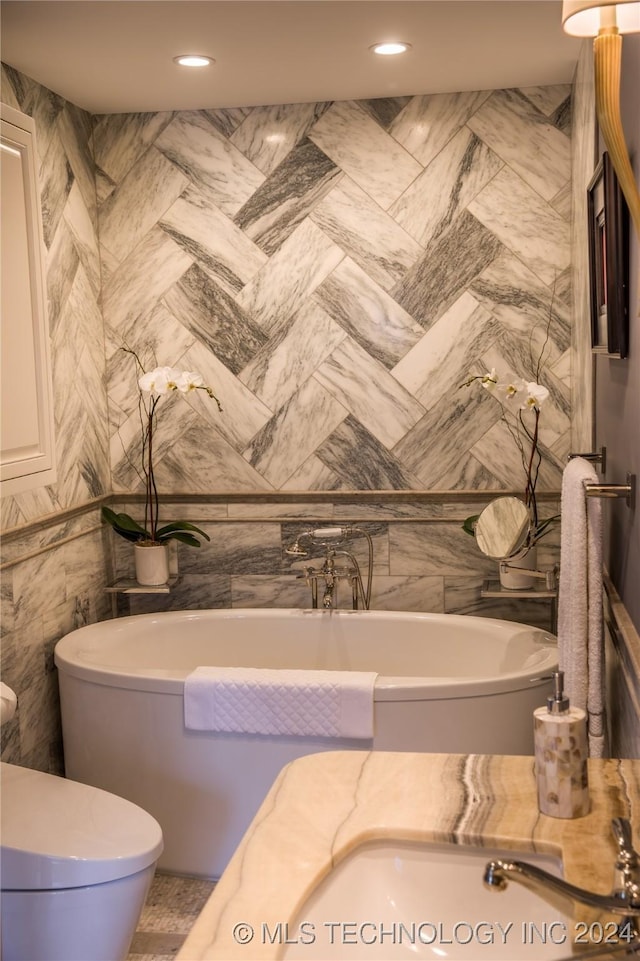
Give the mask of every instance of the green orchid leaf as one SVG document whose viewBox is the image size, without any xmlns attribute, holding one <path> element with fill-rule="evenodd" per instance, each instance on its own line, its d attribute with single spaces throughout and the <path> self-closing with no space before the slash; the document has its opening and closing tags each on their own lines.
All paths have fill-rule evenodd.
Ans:
<svg viewBox="0 0 640 961">
<path fill-rule="evenodd" d="M 477 515 L 472 515 L 466 518 L 461 526 L 464 531 L 468 534 L 475 537 L 475 525 L 480 515 L 476 514 Z"/>
<path fill-rule="evenodd" d="M 105 506 L 102 506 L 101 513 L 103 520 L 111 525 L 116 533 L 128 540 L 134 542 L 145 539 L 151 539 L 147 530 L 141 526 L 128 515 L 124 513 L 117 513 Z"/>
<path fill-rule="evenodd" d="M 193 547 L 199 547 L 201 546 L 200 542 L 191 534 L 184 532 L 175 532 L 164 537 L 164 540 L 174 539 Z"/>
<path fill-rule="evenodd" d="M 204 531 L 195 525 L 182 521 L 175 521 L 157 530 L 157 538 L 160 540 L 175 537 L 177 532 L 192 531 L 197 533 L 208 541 L 210 541 L 209 535 Z"/>
</svg>

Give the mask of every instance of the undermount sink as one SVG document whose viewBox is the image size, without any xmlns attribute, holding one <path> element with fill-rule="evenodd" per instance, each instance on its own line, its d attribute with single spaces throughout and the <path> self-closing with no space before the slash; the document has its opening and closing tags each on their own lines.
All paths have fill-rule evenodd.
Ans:
<svg viewBox="0 0 640 961">
<path fill-rule="evenodd" d="M 374 841 L 356 848 L 314 890 L 289 928 L 283 960 L 314 959 L 347 961 L 359 959 L 393 961 L 397 959 L 503 959 L 541 961 L 571 957 L 575 921 L 545 900 L 516 883 L 510 883 L 504 892 L 487 890 L 482 881 L 485 863 L 494 858 L 527 860 L 561 877 L 561 862 L 553 857 L 512 851 L 395 841 Z"/>
</svg>

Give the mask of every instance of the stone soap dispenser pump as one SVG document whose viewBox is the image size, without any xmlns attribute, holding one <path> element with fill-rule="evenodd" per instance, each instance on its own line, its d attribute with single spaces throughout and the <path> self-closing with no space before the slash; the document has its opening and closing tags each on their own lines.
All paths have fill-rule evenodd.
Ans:
<svg viewBox="0 0 640 961">
<path fill-rule="evenodd" d="M 571 707 L 563 690 L 564 672 L 558 671 L 549 677 L 554 681 L 554 694 L 547 699 L 547 706 L 534 710 L 534 730 L 535 764 L 539 810 L 544 814 L 559 818 L 576 818 L 586 815 L 589 811 L 587 759 L 588 753 L 585 710 Z"/>
</svg>

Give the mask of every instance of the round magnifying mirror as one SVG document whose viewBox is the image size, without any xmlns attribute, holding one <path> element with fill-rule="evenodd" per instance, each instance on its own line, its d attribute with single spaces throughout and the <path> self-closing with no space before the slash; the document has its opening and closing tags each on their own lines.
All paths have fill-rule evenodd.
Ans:
<svg viewBox="0 0 640 961">
<path fill-rule="evenodd" d="M 475 535 L 478 546 L 483 553 L 493 559 L 499 560 L 512 557 L 524 547 L 530 526 L 529 512 L 522 500 L 512 496 L 504 496 L 494 500 L 481 512 L 475 527 Z"/>
</svg>

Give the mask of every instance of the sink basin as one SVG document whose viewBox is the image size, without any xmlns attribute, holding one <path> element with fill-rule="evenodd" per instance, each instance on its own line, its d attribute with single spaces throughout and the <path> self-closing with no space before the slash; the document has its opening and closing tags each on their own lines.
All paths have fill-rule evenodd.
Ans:
<svg viewBox="0 0 640 961">
<path fill-rule="evenodd" d="M 561 876 L 561 862 L 549 856 L 447 845 L 377 840 L 358 847 L 335 868 L 312 893 L 289 928 L 282 959 L 313 959 L 348 961 L 359 959 L 393 961 L 400 959 L 498 959 L 542 961 L 571 957 L 575 921 L 538 895 L 513 882 L 503 892 L 485 889 L 482 880 L 485 862 L 497 857 L 525 860 Z"/>
</svg>

